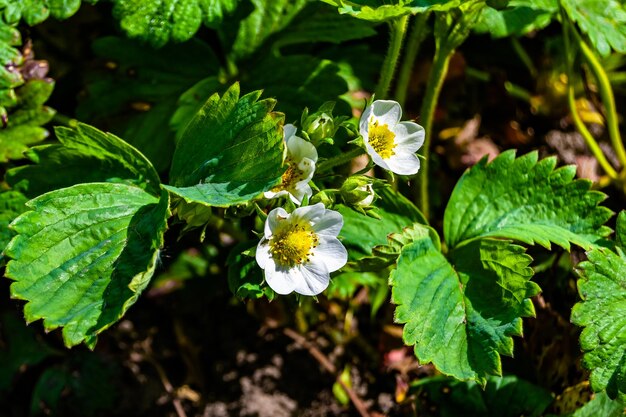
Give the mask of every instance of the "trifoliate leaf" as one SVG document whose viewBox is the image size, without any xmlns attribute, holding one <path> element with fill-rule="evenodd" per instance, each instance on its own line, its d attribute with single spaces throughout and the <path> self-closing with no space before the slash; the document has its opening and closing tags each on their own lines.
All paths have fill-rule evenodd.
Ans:
<svg viewBox="0 0 626 417">
<path fill-rule="evenodd" d="M 177 144 L 170 175 L 172 185 L 165 188 L 189 202 L 196 202 L 211 206 L 227 206 L 246 202 L 279 183 L 283 170 L 282 164 L 284 144 L 282 131 L 283 115 L 272 111 L 276 101 L 270 99 L 258 100 L 262 92 L 258 91 L 240 97 L 239 84 L 234 84 L 221 97 L 217 94 L 213 94 L 188 125 Z"/>
<path fill-rule="evenodd" d="M 208 45 L 198 40 L 194 40 L 178 45 L 172 45 L 156 50 L 138 42 L 114 37 L 107 37 L 96 40 L 93 45 L 95 54 L 106 62 L 106 68 L 88 75 L 87 98 L 79 104 L 77 115 L 80 120 L 85 120 L 111 131 L 126 139 L 149 158 L 160 173 L 169 169 L 174 147 L 174 132 L 169 125 L 169 121 L 177 106 L 177 100 L 182 93 L 209 74 L 217 74 L 219 70 L 219 63 L 212 50 Z"/>
<path fill-rule="evenodd" d="M 484 386 L 489 375 L 502 375 L 500 355 L 513 356 L 513 335 L 522 335 L 522 317 L 534 316 L 534 309 L 530 298 L 539 292 L 539 287 L 530 280 L 534 272 L 529 266 L 531 259 L 525 252 L 524 248 L 502 240 L 486 239 L 474 240 L 452 252 L 452 263 L 439 251 L 425 230 L 422 237 L 403 247 L 397 262 L 397 268 L 391 273 L 392 301 L 396 304 L 395 321 L 404 324 L 403 337 L 404 342 L 415 347 L 415 353 L 421 364 L 432 362 L 439 371 L 461 380 L 474 380 Z"/>
<path fill-rule="evenodd" d="M 114 0 L 113 14 L 120 22 L 121 27 L 129 37 L 147 41 L 155 47 L 161 47 L 170 42 L 183 42 L 192 38 L 198 30 L 203 22 L 213 27 L 222 20 L 224 13 L 232 12 L 238 0 Z"/>
<path fill-rule="evenodd" d="M 626 409 L 626 404 L 618 400 L 612 400 L 604 393 L 597 393 L 594 398 L 579 409 L 573 413 L 572 417 L 596 417 L 600 416 L 605 417 L 623 417 Z"/>
<path fill-rule="evenodd" d="M 626 53 L 626 9 L 623 3 L 617 0 L 608 0 L 604 1 L 592 0 L 562 0 L 561 3 L 566 11 L 570 19 L 577 23 L 582 31 L 586 33 L 589 37 L 596 50 L 603 56 L 607 56 L 611 53 L 611 48 L 621 53 Z"/>
<path fill-rule="evenodd" d="M 355 0 L 351 1 L 341 0 L 321 0 L 338 8 L 339 13 L 346 14 L 362 19 L 376 22 L 387 21 L 409 14 L 423 13 L 429 11 L 447 11 L 460 5 L 463 2 L 459 0 L 394 0 L 390 1 L 382 0 Z"/>
<path fill-rule="evenodd" d="M 591 372 L 590 380 L 592 389 L 596 392 L 606 391 L 611 400 L 619 397 L 622 401 L 626 400 L 626 257 L 621 249 L 617 247 L 617 254 L 603 247 L 587 252 L 588 260 L 579 264 L 580 274 L 578 289 L 583 301 L 575 305 L 572 311 L 571 322 L 584 328 L 580 337 L 581 348 L 585 352 L 583 363 Z"/>
<path fill-rule="evenodd" d="M 11 260 L 7 265 L 6 276 L 15 281 L 10 288 L 12 297 L 27 301 L 23 311 L 28 322 L 42 319 L 47 330 L 63 327 L 63 340 L 68 347 L 84 342 L 91 347 L 95 346 L 97 334 L 116 322 L 137 299 L 150 280 L 155 268 L 165 229 L 169 202 L 166 192 L 160 199 L 133 185 L 105 183 L 93 183 L 79 185 L 50 192 L 28 202 L 29 211 L 16 218 L 11 227 L 17 234 L 4 251 Z"/>
<path fill-rule="evenodd" d="M 421 379 L 411 385 L 411 391 L 415 391 L 426 395 L 420 395 L 419 398 L 427 398 L 425 402 L 417 401 L 417 409 L 419 414 L 427 417 L 433 415 L 440 417 L 517 417 L 521 416 L 532 417 L 540 417 L 553 400 L 551 393 L 543 388 L 512 375 L 501 377 L 489 376 L 484 390 L 473 381 L 463 382 L 443 377 L 432 377 Z M 437 413 L 431 414 L 430 409 L 435 408 Z"/>
<path fill-rule="evenodd" d="M 490 33 L 492 37 L 499 38 L 513 36 L 520 36 L 544 28 L 552 21 L 559 9 L 559 5 L 557 0 L 512 0 L 504 10 L 499 10 L 489 7 L 483 8 L 481 14 L 480 18 L 473 30 L 478 33 Z"/>
<path fill-rule="evenodd" d="M 94 182 L 120 182 L 124 181 L 135 184 L 156 196 L 161 194 L 159 177 L 151 163 L 139 151 L 116 136 L 84 124 L 78 124 L 76 130 L 58 126 L 55 130 L 61 144 L 36 147 L 31 150 L 29 156 L 38 164 L 23 166 L 9 170 L 6 177 L 8 183 L 31 198 L 50 191 L 81 183 Z"/>
<path fill-rule="evenodd" d="M 17 191 L 6 191 L 1 193 L 0 194 L 0 264 L 2 263 L 4 256 L 4 249 L 13 236 L 13 232 L 7 226 L 20 214 L 26 211 L 26 203 L 28 199 L 21 193 Z"/>
<path fill-rule="evenodd" d="M 598 205 L 606 197 L 602 193 L 589 190 L 591 183 L 586 180 L 574 180 L 576 170 L 574 166 L 567 166 L 555 170 L 556 158 L 547 158 L 537 162 L 538 157 L 536 151 L 515 159 L 515 151 L 506 151 L 490 163 L 484 159 L 467 171 L 458 182 L 447 205 L 444 217 L 444 234 L 448 247 L 454 248 L 467 239 L 488 236 L 517 240 L 529 244 L 536 243 L 548 248 L 552 242 L 568 250 L 573 243 L 584 248 L 590 248 L 596 242 L 610 233 L 610 229 L 603 225 L 612 214 L 611 210 Z"/>
<path fill-rule="evenodd" d="M 1 341 L 0 356 L 3 359 L 0 362 L 0 392 L 5 391 L 11 387 L 15 374 L 25 367 L 38 364 L 47 357 L 54 354 L 54 350 L 37 338 L 37 336 L 33 328 L 26 325 L 23 320 L 18 318 L 13 314 L 6 312 L 0 316 L 0 337 Z"/>
</svg>

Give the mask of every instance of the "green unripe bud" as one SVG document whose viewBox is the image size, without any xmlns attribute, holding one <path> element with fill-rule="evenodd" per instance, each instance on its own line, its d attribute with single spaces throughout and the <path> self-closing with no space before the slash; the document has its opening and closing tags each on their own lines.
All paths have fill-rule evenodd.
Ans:
<svg viewBox="0 0 626 417">
<path fill-rule="evenodd" d="M 309 202 L 310 204 L 311 205 L 319 203 L 323 203 L 325 207 L 333 206 L 334 202 L 334 194 L 326 191 L 321 191 L 316 194 L 312 196 Z"/>
<path fill-rule="evenodd" d="M 341 187 L 340 193 L 344 201 L 349 205 L 363 207 L 370 207 L 376 196 L 373 186 L 373 179 L 363 175 L 357 175 L 348 178 Z"/>
</svg>

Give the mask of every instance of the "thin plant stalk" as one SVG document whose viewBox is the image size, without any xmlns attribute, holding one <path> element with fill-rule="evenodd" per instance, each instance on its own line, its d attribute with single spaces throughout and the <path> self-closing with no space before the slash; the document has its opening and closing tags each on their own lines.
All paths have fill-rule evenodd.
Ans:
<svg viewBox="0 0 626 417">
<path fill-rule="evenodd" d="M 609 136 L 622 167 L 626 168 L 626 153 L 619 129 L 619 125 L 614 96 L 612 88 L 608 77 L 602 65 L 584 40 L 574 31 L 581 52 L 583 57 L 587 63 L 598 83 L 600 96 L 605 109 L 605 114 Z"/>
<path fill-rule="evenodd" d="M 328 171 L 333 168 L 344 164 L 361 155 L 365 153 L 364 149 L 360 147 L 356 147 L 344 153 L 342 153 L 334 157 L 328 159 L 324 161 L 319 164 L 316 170 L 317 173 L 322 173 Z"/>
<path fill-rule="evenodd" d="M 416 58 L 417 58 L 422 43 L 431 31 L 427 23 L 429 13 L 422 13 L 416 15 L 411 24 L 411 30 L 407 38 L 404 56 L 399 72 L 397 83 L 396 82 L 395 97 L 396 100 L 403 108 L 406 101 L 407 94 Z"/>
<path fill-rule="evenodd" d="M 573 77 L 573 66 L 574 56 L 570 41 L 570 32 L 569 21 L 562 10 L 563 37 L 564 39 L 565 52 L 567 60 L 568 84 L 568 104 L 574 125 L 583 138 L 586 144 L 602 168 L 611 179 L 617 179 L 618 175 L 616 171 L 610 164 L 597 142 L 580 117 L 576 108 L 574 87 L 572 83 Z"/>
<path fill-rule="evenodd" d="M 378 99 L 386 98 L 388 94 L 395 72 L 406 31 L 408 19 L 408 15 L 405 15 L 394 20 L 391 24 L 391 37 L 388 51 L 382 66 L 380 79 L 375 92 Z"/>
<path fill-rule="evenodd" d="M 428 188 L 430 153 L 432 134 L 432 127 L 434 115 L 439 96 L 448 70 L 450 59 L 454 53 L 454 49 L 442 48 L 438 46 L 436 49 L 432 67 L 429 76 L 420 114 L 422 125 L 425 131 L 425 139 L 420 154 L 423 156 L 419 183 L 420 197 L 419 206 L 424 216 L 428 219 L 429 213 L 429 199 Z"/>
</svg>

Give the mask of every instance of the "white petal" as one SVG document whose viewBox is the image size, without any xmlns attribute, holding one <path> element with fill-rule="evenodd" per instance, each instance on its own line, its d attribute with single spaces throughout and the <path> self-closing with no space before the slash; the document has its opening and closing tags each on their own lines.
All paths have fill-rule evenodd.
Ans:
<svg viewBox="0 0 626 417">
<path fill-rule="evenodd" d="M 293 211 L 292 216 L 308 221 L 314 224 L 318 222 L 321 217 L 323 216 L 326 211 L 325 207 L 323 203 L 316 203 L 318 204 L 298 208 Z"/>
<path fill-rule="evenodd" d="M 266 264 L 265 275 L 265 279 L 268 285 L 277 293 L 283 295 L 287 295 L 294 291 L 297 284 L 303 281 L 302 272 L 296 268 L 288 268 L 278 267 L 275 262 L 269 262 Z"/>
<path fill-rule="evenodd" d="M 311 261 L 316 264 L 323 263 L 329 272 L 333 272 L 338 270 L 346 264 L 348 257 L 347 251 L 340 241 L 334 237 L 321 237 L 319 244 L 313 251 L 313 256 L 311 257 Z"/>
<path fill-rule="evenodd" d="M 307 181 L 307 182 L 311 180 L 314 174 L 316 161 L 313 160 L 307 157 L 303 157 L 300 161 L 297 166 L 299 170 L 303 172 Z"/>
<path fill-rule="evenodd" d="M 338 235 L 343 225 L 343 217 L 339 212 L 331 210 L 325 210 L 325 212 L 315 223 L 312 228 L 315 233 L 321 236 L 328 236 L 334 238 Z"/>
<path fill-rule="evenodd" d="M 287 141 L 288 154 L 291 156 L 294 161 L 299 162 L 304 158 L 308 158 L 313 161 L 316 162 L 318 158 L 318 154 L 316 149 L 314 145 L 307 141 L 297 136 L 291 136 Z"/>
<path fill-rule="evenodd" d="M 273 262 L 270 252 L 270 247 L 267 239 L 262 238 L 258 244 L 255 257 L 257 262 L 261 269 L 265 269 L 268 262 Z"/>
<path fill-rule="evenodd" d="M 289 193 L 285 190 L 275 191 L 270 191 L 272 190 L 264 192 L 264 197 L 268 199 L 272 199 L 280 197 L 288 194 Z"/>
<path fill-rule="evenodd" d="M 272 210 L 268 215 L 265 225 L 264 232 L 265 238 L 269 239 L 272 235 L 273 232 L 281 221 L 284 221 L 289 218 L 289 214 L 283 208 L 279 207 Z"/>
<path fill-rule="evenodd" d="M 313 296 L 321 293 L 328 287 L 330 278 L 328 271 L 324 264 L 308 263 L 300 267 L 300 271 L 303 279 L 296 282 L 295 289 L 296 292 L 302 295 Z"/>
<path fill-rule="evenodd" d="M 312 190 L 310 186 L 306 183 L 299 182 L 293 187 L 289 189 L 289 196 L 293 203 L 299 206 L 302 204 L 303 197 L 306 195 L 311 198 L 312 194 Z"/>
<path fill-rule="evenodd" d="M 387 162 L 391 171 L 397 174 L 402 175 L 411 175 L 416 174 L 419 170 L 420 166 L 420 162 L 418 157 L 414 153 L 404 152 L 400 152 L 402 153 L 397 153 L 388 159 Z"/>
<path fill-rule="evenodd" d="M 408 152 L 415 152 L 423 145 L 425 137 L 424 128 L 416 123 L 412 122 L 400 122 L 394 127 L 393 132 L 396 136 L 395 140 L 396 144 L 403 147 Z"/>
<path fill-rule="evenodd" d="M 387 124 L 391 128 L 395 126 L 400 120 L 402 115 L 402 110 L 400 105 L 398 102 L 390 100 L 376 100 L 371 104 L 372 110 L 372 115 L 377 119 L 380 124 Z"/>
<path fill-rule="evenodd" d="M 366 148 L 367 153 L 369 154 L 375 164 L 383 168 L 383 169 L 390 170 L 389 166 L 387 164 L 383 158 L 371 147 L 368 142 L 365 142 Z"/>
<path fill-rule="evenodd" d="M 297 130 L 297 128 L 292 124 L 285 124 L 283 128 L 283 136 L 286 142 L 288 142 L 290 138 L 296 134 Z"/>
</svg>

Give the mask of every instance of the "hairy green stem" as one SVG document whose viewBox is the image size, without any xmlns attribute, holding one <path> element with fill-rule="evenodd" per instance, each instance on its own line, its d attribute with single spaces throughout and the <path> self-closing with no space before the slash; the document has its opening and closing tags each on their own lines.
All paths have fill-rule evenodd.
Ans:
<svg viewBox="0 0 626 417">
<path fill-rule="evenodd" d="M 621 169 L 626 169 L 626 153 L 619 129 L 619 125 L 614 96 L 612 88 L 608 77 L 602 65 L 584 40 L 575 32 L 578 44 L 584 58 L 595 77 L 597 81 L 602 102 L 605 108 L 605 114 L 609 136 L 618 158 L 623 168 Z"/>
<path fill-rule="evenodd" d="M 602 168 L 610 178 L 617 179 L 618 175 L 605 156 L 597 142 L 580 117 L 576 108 L 574 88 L 572 83 L 573 77 L 573 67 L 575 55 L 570 44 L 570 32 L 575 32 L 570 23 L 565 12 L 561 10 L 562 14 L 563 36 L 567 62 L 568 82 L 568 104 L 574 125 L 585 141 L 585 142 Z"/>
<path fill-rule="evenodd" d="M 430 29 L 427 24 L 429 13 L 422 13 L 415 16 L 411 24 L 412 27 L 406 43 L 404 58 L 401 65 L 395 91 L 395 98 L 402 107 L 404 106 L 414 65 L 422 43 L 429 33 Z"/>
<path fill-rule="evenodd" d="M 361 155 L 365 153 L 364 149 L 360 147 L 356 147 L 344 153 L 342 153 L 334 157 L 328 159 L 324 161 L 319 164 L 316 170 L 317 173 L 325 172 L 337 166 L 342 165 Z"/>
<path fill-rule="evenodd" d="M 432 127 L 434 115 L 439 96 L 447 73 L 450 59 L 454 53 L 454 49 L 437 47 L 428 80 L 425 95 L 420 114 L 422 125 L 425 131 L 425 139 L 420 154 L 424 156 L 422 161 L 421 172 L 419 179 L 420 199 L 419 206 L 424 216 L 428 219 L 429 215 L 429 199 L 428 190 L 429 170 L 430 152 L 432 133 Z"/>
<path fill-rule="evenodd" d="M 382 66 L 380 79 L 375 92 L 378 99 L 386 98 L 393 78 L 405 35 L 408 19 L 408 15 L 397 18 L 391 24 L 390 42 L 388 51 Z"/>
</svg>

